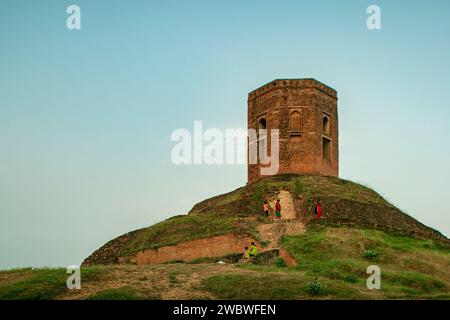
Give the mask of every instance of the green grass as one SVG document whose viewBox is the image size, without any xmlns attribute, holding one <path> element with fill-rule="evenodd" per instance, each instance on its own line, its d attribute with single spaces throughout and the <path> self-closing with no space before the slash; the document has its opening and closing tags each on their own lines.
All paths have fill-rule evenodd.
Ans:
<svg viewBox="0 0 450 320">
<path fill-rule="evenodd" d="M 301 177 L 297 177 L 295 180 L 294 189 L 294 195 L 299 198 L 304 191 L 304 187 L 302 182 Z"/>
<path fill-rule="evenodd" d="M 253 300 L 258 299 L 292 299 L 299 298 L 307 293 L 306 280 L 298 276 L 265 274 L 259 275 L 215 275 L 205 280 L 203 284 L 207 290 L 213 293 L 220 299 L 249 299 Z"/>
<path fill-rule="evenodd" d="M 168 275 L 169 283 L 173 285 L 175 285 L 179 283 L 179 281 L 177 277 L 180 273 L 180 271 L 178 270 L 171 270 Z"/>
<path fill-rule="evenodd" d="M 418 295 L 436 292 L 443 292 L 448 291 L 447 285 L 442 281 L 432 276 L 416 272 L 396 271 L 398 272 L 388 272 L 384 273 L 384 278 L 389 285 L 407 289 L 408 290 L 412 290 L 411 292 L 415 291 L 417 295 Z"/>
<path fill-rule="evenodd" d="M 349 284 L 357 284 L 363 289 L 367 278 L 366 269 L 370 264 L 380 265 L 382 273 L 382 280 L 383 294 L 400 298 L 413 298 L 418 296 L 449 295 L 450 276 L 448 276 L 450 259 L 449 251 L 438 243 L 399 236 L 390 235 L 380 231 L 351 229 L 347 228 L 327 228 L 319 226 L 309 230 L 305 235 L 287 237 L 283 239 L 283 245 L 294 256 L 298 262 L 297 270 L 304 272 L 308 276 L 340 281 Z M 378 253 L 376 258 L 368 260 L 363 256 L 367 246 L 375 248 Z M 421 264 L 415 263 L 418 261 L 426 261 Z"/>
<path fill-rule="evenodd" d="M 66 269 L 61 268 L 53 269 L 29 269 L 21 270 L 21 272 L 26 271 L 23 278 L 15 282 L 0 286 L 0 300 L 47 300 L 56 298 L 59 295 L 69 291 L 66 286 L 66 281 L 69 275 L 66 273 Z M 103 268 L 99 267 L 94 268 L 81 268 L 81 277 L 82 283 L 93 281 L 98 281 Z M 1 273 L 15 272 L 13 271 L 7 271 Z"/>
<path fill-rule="evenodd" d="M 202 283 L 203 287 L 220 299 L 230 299 L 239 300 L 243 299 L 258 300 L 275 299 L 279 300 L 294 299 L 315 299 L 319 298 L 324 299 L 368 299 L 372 298 L 368 292 L 363 292 L 358 285 L 322 278 L 319 281 L 322 290 L 316 294 L 311 291 L 310 284 L 318 279 L 312 278 L 299 271 L 277 272 L 273 272 L 268 268 L 261 273 L 262 268 L 259 268 L 261 272 L 249 275 L 231 274 L 221 274 L 212 276 L 206 279 Z"/>
<path fill-rule="evenodd" d="M 346 180 L 333 177 L 325 177 L 304 175 L 306 176 L 302 176 L 302 183 L 304 186 L 305 191 L 317 197 L 327 196 L 328 197 L 338 197 L 344 199 L 355 200 L 361 202 L 389 205 L 387 201 L 376 192 L 368 187 Z"/>
<path fill-rule="evenodd" d="M 421 240 L 413 238 L 407 236 L 393 235 L 381 231 L 375 230 L 364 230 L 363 234 L 367 239 L 372 241 L 376 245 L 383 247 L 388 247 L 395 250 L 405 252 L 410 252 L 420 250 L 436 251 L 445 254 L 450 254 L 450 247 L 444 245 L 440 242 L 429 240 Z"/>
<path fill-rule="evenodd" d="M 276 264 L 268 266 L 249 264 L 243 264 L 238 267 L 254 273 L 245 275 L 235 274 L 223 274 L 215 275 L 203 281 L 204 288 L 221 299 L 308 299 L 312 298 L 333 299 L 450 299 L 450 279 L 449 274 L 450 258 L 448 250 L 436 243 L 399 236 L 392 236 L 379 231 L 317 226 L 309 230 L 304 235 L 285 237 L 282 244 L 297 259 L 298 267 L 278 268 Z M 381 290 L 368 290 L 365 282 L 369 276 L 365 271 L 370 264 L 380 265 L 381 271 Z M 367 247 L 375 247 L 380 254 L 373 260 L 368 260 L 363 256 Z"/>
<path fill-rule="evenodd" d="M 373 190 L 363 185 L 347 180 L 334 177 L 330 177 L 315 175 L 292 175 L 287 174 L 272 177 L 262 180 L 256 184 L 257 193 L 259 198 L 268 191 L 273 192 L 280 189 L 288 190 L 298 197 L 303 194 L 316 198 L 324 196 L 329 197 L 336 197 L 344 199 L 356 200 L 360 202 L 371 203 L 392 206 L 381 196 Z"/>
</svg>

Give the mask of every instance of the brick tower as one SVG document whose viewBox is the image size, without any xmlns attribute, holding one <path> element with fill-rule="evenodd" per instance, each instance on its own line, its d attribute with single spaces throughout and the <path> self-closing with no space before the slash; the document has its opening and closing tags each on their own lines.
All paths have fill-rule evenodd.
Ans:
<svg viewBox="0 0 450 320">
<path fill-rule="evenodd" d="M 332 176 L 338 176 L 338 129 L 337 92 L 331 88 L 314 79 L 277 79 L 253 91 L 248 94 L 248 129 L 268 129 L 267 140 L 268 155 L 271 155 L 270 144 L 270 129 L 279 129 L 279 169 L 278 174 L 287 173 L 295 173 L 318 174 Z M 248 164 L 248 183 L 251 183 L 263 177 L 260 171 L 261 163 Z"/>
</svg>

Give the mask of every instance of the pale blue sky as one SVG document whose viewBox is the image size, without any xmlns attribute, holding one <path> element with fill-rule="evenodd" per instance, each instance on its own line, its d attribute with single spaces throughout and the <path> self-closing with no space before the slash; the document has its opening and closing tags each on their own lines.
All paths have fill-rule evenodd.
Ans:
<svg viewBox="0 0 450 320">
<path fill-rule="evenodd" d="M 0 268 L 31 266 L 65 266 L 79 263 L 95 249 L 113 237 L 187 211 L 198 201 L 242 186 L 246 181 L 246 166 L 175 166 L 170 162 L 171 132 L 179 127 L 192 130 L 194 120 L 202 120 L 206 128 L 246 127 L 246 100 L 248 92 L 276 78 L 313 77 L 335 88 L 339 96 L 340 136 L 340 176 L 372 187 L 410 215 L 450 236 L 450 170 L 450 91 L 450 1 L 264 1 L 260 0 L 234 1 L 2 1 L 0 5 Z M 69 31 L 65 26 L 66 8 L 71 4 L 80 5 L 82 13 L 82 30 Z M 382 31 L 369 31 L 366 27 L 366 8 L 371 4 L 380 5 L 382 15 Z"/>
</svg>

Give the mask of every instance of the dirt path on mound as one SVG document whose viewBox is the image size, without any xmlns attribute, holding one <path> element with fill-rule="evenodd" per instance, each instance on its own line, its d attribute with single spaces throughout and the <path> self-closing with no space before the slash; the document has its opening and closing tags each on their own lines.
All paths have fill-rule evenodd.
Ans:
<svg viewBox="0 0 450 320">
<path fill-rule="evenodd" d="M 267 249 L 275 249 L 280 247 L 282 237 L 288 235 L 297 235 L 305 233 L 306 228 L 303 222 L 297 221 L 278 221 L 266 224 L 262 224 L 257 227 L 257 229 L 260 234 L 263 241 L 269 241 Z"/>
<path fill-rule="evenodd" d="M 278 249 L 280 257 L 283 258 L 288 265 L 293 266 L 297 265 L 296 261 L 281 245 L 281 241 L 283 236 L 290 235 L 297 235 L 305 233 L 306 229 L 305 225 L 299 221 L 277 221 L 272 223 L 259 225 L 257 229 L 260 234 L 262 240 L 269 242 L 267 247 L 261 251 L 269 250 Z"/>
<path fill-rule="evenodd" d="M 297 264 L 295 259 L 281 246 L 281 241 L 284 236 L 303 234 L 306 230 L 306 225 L 300 221 L 295 209 L 294 201 L 289 191 L 281 190 L 276 197 L 269 201 L 269 205 L 274 209 L 277 199 L 280 199 L 281 206 L 282 208 L 281 213 L 282 220 L 274 220 L 269 223 L 260 224 L 257 228 L 262 241 L 267 241 L 269 245 L 261 251 L 277 249 L 279 250 L 280 257 L 284 259 L 287 264 L 293 266 Z"/>
<path fill-rule="evenodd" d="M 296 213 L 293 199 L 290 193 L 290 192 L 284 190 L 280 190 L 277 196 L 269 201 L 269 204 L 271 208 L 275 209 L 275 206 L 277 199 L 280 199 L 282 220 L 293 220 L 298 218 L 297 214 Z"/>
</svg>

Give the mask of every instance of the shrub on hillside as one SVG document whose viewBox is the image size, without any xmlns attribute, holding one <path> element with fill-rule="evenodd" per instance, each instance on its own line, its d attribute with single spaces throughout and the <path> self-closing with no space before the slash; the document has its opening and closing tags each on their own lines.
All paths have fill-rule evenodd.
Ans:
<svg viewBox="0 0 450 320">
<path fill-rule="evenodd" d="M 309 282 L 308 285 L 308 293 L 312 296 L 316 296 L 324 294 L 325 292 L 326 287 L 323 285 L 322 286 L 318 280 L 314 280 L 313 282 Z"/>
<path fill-rule="evenodd" d="M 372 260 L 376 258 L 378 256 L 378 252 L 377 251 L 372 249 L 369 249 L 364 251 L 364 258 Z"/>
<path fill-rule="evenodd" d="M 287 266 L 286 263 L 283 258 L 279 257 L 275 260 L 275 265 L 278 267 L 285 267 Z"/>
</svg>

